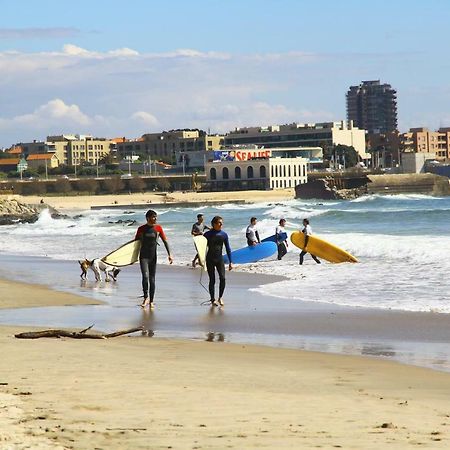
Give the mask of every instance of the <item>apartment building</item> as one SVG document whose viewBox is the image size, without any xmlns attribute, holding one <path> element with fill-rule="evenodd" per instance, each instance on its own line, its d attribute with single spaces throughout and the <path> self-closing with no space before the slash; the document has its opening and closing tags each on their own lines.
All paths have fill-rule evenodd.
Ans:
<svg viewBox="0 0 450 450">
<path fill-rule="evenodd" d="M 41 154 L 50 153 L 55 154 L 59 164 L 70 165 L 79 165 L 85 163 L 96 164 L 106 156 L 115 151 L 116 145 L 114 141 L 104 138 L 97 138 L 87 135 L 68 135 L 47 136 L 46 141 L 35 141 L 28 143 L 22 143 L 20 144 L 24 157 L 34 154 Z"/>
<path fill-rule="evenodd" d="M 431 131 L 427 128 L 423 127 L 412 128 L 407 132 L 400 135 L 400 143 L 402 152 L 423 153 L 434 153 L 437 160 L 445 160 L 450 158 L 450 128 L 441 128 L 437 131 Z"/>
<path fill-rule="evenodd" d="M 144 134 L 141 138 L 134 140 L 127 140 L 125 139 L 121 142 L 117 142 L 117 149 L 122 158 L 135 154 L 147 155 L 153 159 L 162 159 L 168 162 L 175 162 L 175 154 L 183 154 L 192 152 L 205 151 L 221 148 L 224 143 L 224 136 L 220 135 L 209 135 L 201 130 L 189 130 L 180 130 L 164 131 L 160 133 L 156 133 Z"/>
<path fill-rule="evenodd" d="M 347 120 L 352 121 L 356 127 L 367 130 L 370 133 L 387 133 L 397 131 L 397 102 L 396 91 L 388 84 L 381 84 L 379 79 L 373 81 L 363 81 L 359 86 L 351 86 L 346 94 L 347 112 Z"/>
<path fill-rule="evenodd" d="M 344 121 L 339 122 L 313 123 L 310 124 L 296 123 L 282 125 L 275 125 L 264 127 L 255 127 L 237 128 L 233 131 L 225 135 L 225 146 L 228 147 L 236 145 L 249 145 L 254 144 L 265 148 L 280 147 L 321 147 L 325 154 L 326 149 L 339 144 L 354 147 L 361 159 L 366 160 L 371 156 L 366 153 L 365 134 L 365 130 L 354 127 L 352 120 L 348 124 Z"/>
</svg>

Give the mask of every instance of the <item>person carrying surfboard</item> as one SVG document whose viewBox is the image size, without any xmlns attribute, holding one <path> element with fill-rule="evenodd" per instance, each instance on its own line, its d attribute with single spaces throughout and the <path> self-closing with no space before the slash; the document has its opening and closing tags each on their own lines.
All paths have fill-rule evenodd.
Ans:
<svg viewBox="0 0 450 450">
<path fill-rule="evenodd" d="M 252 246 L 256 245 L 261 242 L 260 241 L 259 235 L 258 231 L 256 227 L 257 219 L 255 216 L 250 219 L 250 223 L 246 230 L 246 234 L 247 244 L 248 246 Z"/>
<path fill-rule="evenodd" d="M 208 248 L 206 256 L 206 263 L 209 280 L 209 290 L 211 306 L 224 306 L 223 295 L 226 283 L 225 274 L 225 267 L 222 255 L 224 244 L 229 262 L 228 269 L 232 271 L 232 263 L 231 250 L 227 233 L 222 230 L 223 222 L 223 218 L 219 216 L 215 216 L 211 222 L 212 228 L 205 233 L 204 236 L 208 242 Z M 216 305 L 215 296 L 215 271 L 217 270 L 219 277 L 219 296 Z"/>
<path fill-rule="evenodd" d="M 283 240 L 281 236 L 285 233 L 285 229 L 284 228 L 286 222 L 287 221 L 283 218 L 279 220 L 279 224 L 276 228 L 276 234 L 275 232 L 278 254 L 278 260 L 281 260 L 283 256 L 287 254 L 287 248 L 288 244 L 286 239 Z"/>
<path fill-rule="evenodd" d="M 157 259 L 157 252 L 158 238 L 160 237 L 167 251 L 169 263 L 172 264 L 173 260 L 167 239 L 162 227 L 156 223 L 157 219 L 157 213 L 150 209 L 146 214 L 146 224 L 139 227 L 135 236 L 135 240 L 141 240 L 141 247 L 139 257 L 140 267 L 142 275 L 143 301 L 141 305 L 143 307 L 150 305 L 150 309 L 154 307 L 153 303 L 155 291 L 155 279 Z"/>
<path fill-rule="evenodd" d="M 205 229 L 209 231 L 209 227 L 204 224 L 204 218 L 203 214 L 197 214 L 197 222 L 196 222 L 192 225 L 191 234 L 192 236 L 196 236 L 203 235 Z M 197 261 L 199 260 L 199 256 L 197 252 L 192 262 L 192 267 L 196 268 Z"/>
<path fill-rule="evenodd" d="M 309 219 L 303 219 L 303 227 L 302 232 L 305 236 L 305 243 L 304 248 L 300 254 L 299 260 L 299 264 L 302 265 L 303 263 L 304 257 L 307 253 L 306 249 L 307 249 L 308 240 L 310 235 L 312 235 L 312 229 L 309 223 Z M 320 264 L 321 262 L 316 256 L 310 253 L 311 256 L 317 264 Z"/>
</svg>

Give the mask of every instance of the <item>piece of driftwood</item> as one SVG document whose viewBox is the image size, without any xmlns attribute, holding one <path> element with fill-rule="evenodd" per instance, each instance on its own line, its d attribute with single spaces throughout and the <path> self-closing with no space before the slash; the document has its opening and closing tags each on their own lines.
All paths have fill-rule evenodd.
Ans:
<svg viewBox="0 0 450 450">
<path fill-rule="evenodd" d="M 79 332 L 72 332 L 64 330 L 53 329 L 33 332 L 26 332 L 15 334 L 15 338 L 23 339 L 52 338 L 58 338 L 65 337 L 77 339 L 106 339 L 123 335 L 132 333 L 143 330 L 143 326 L 129 329 L 106 334 L 87 334 L 86 332 L 94 326 L 92 324 L 91 326 Z"/>
</svg>

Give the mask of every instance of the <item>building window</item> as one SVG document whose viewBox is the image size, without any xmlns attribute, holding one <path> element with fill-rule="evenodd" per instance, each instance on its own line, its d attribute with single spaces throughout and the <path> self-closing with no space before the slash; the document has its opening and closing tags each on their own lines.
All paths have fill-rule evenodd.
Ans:
<svg viewBox="0 0 450 450">
<path fill-rule="evenodd" d="M 229 179 L 229 171 L 227 167 L 224 167 L 222 171 L 222 178 L 225 179 Z"/>
<path fill-rule="evenodd" d="M 266 167 L 264 166 L 260 166 L 260 178 L 266 178 Z"/>
<path fill-rule="evenodd" d="M 241 168 L 239 167 L 235 167 L 235 179 L 241 179 Z"/>
<path fill-rule="evenodd" d="M 210 171 L 210 179 L 212 180 L 216 180 L 217 178 L 216 170 L 215 168 L 211 168 Z"/>
<path fill-rule="evenodd" d="M 295 178 L 297 175 L 297 169 L 296 171 L 297 167 L 295 164 L 293 167 L 293 173 Z"/>
<path fill-rule="evenodd" d="M 254 171 L 252 166 L 249 166 L 247 169 L 247 178 L 250 179 L 254 177 Z"/>
<path fill-rule="evenodd" d="M 291 177 L 291 167 L 289 164 L 288 169 L 288 176 Z"/>
</svg>

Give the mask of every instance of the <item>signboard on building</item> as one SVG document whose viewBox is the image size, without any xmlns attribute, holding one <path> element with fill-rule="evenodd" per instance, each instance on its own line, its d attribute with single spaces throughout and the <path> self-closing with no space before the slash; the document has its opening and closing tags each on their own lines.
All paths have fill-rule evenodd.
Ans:
<svg viewBox="0 0 450 450">
<path fill-rule="evenodd" d="M 267 158 L 271 156 L 271 150 L 267 149 L 259 149 L 257 150 L 224 150 L 214 151 L 214 161 L 245 161 L 250 160 L 256 158 Z"/>
</svg>

